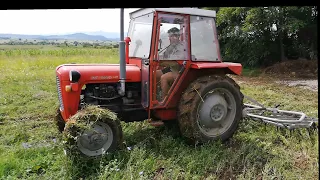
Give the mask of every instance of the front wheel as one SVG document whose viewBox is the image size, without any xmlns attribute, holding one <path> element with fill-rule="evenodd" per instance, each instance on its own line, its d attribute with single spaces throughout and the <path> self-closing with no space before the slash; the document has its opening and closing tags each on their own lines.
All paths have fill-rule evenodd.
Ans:
<svg viewBox="0 0 320 180">
<path fill-rule="evenodd" d="M 64 132 L 66 140 L 66 147 L 69 153 L 75 154 L 77 152 L 88 157 L 96 157 L 104 154 L 108 152 L 112 152 L 118 149 L 122 144 L 123 138 L 123 134 L 120 122 L 117 118 L 111 118 L 115 116 L 110 116 L 110 112 L 106 110 L 97 108 L 101 112 L 106 111 L 105 115 L 98 112 L 88 112 L 88 109 L 82 110 L 75 115 L 68 121 Z"/>
<path fill-rule="evenodd" d="M 62 133 L 64 131 L 65 123 L 62 116 L 61 115 L 59 106 L 56 110 L 55 118 L 54 121 L 57 128 L 60 133 Z"/>
<path fill-rule="evenodd" d="M 184 136 L 199 143 L 202 143 L 215 140 L 221 140 L 222 142 L 230 138 L 235 132 L 242 117 L 243 95 L 240 91 L 240 87 L 230 77 L 223 75 L 213 75 L 211 76 L 201 77 L 191 83 L 183 94 L 179 104 L 179 108 L 178 119 L 181 132 Z"/>
</svg>

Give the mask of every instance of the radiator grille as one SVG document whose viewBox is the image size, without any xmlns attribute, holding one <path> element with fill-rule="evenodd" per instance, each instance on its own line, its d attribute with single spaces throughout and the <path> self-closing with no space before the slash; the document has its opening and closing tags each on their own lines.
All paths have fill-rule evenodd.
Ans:
<svg viewBox="0 0 320 180">
<path fill-rule="evenodd" d="M 64 109 L 63 101 L 62 100 L 62 96 L 61 89 L 60 80 L 58 76 L 56 76 L 56 81 L 57 87 L 58 97 L 60 105 L 60 110 L 63 111 Z"/>
</svg>

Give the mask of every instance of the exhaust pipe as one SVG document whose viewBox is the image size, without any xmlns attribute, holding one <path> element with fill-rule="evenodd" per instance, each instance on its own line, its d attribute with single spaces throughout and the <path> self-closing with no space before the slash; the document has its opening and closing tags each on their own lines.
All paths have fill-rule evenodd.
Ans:
<svg viewBox="0 0 320 180">
<path fill-rule="evenodd" d="M 125 52 L 124 29 L 124 8 L 121 8 L 120 11 L 120 40 L 119 44 L 120 66 L 120 85 L 119 94 L 122 96 L 126 95 L 125 94 L 125 88 L 126 70 Z"/>
</svg>

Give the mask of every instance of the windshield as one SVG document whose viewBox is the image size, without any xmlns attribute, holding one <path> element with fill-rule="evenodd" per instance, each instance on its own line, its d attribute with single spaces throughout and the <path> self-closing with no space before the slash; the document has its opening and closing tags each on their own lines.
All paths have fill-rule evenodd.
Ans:
<svg viewBox="0 0 320 180">
<path fill-rule="evenodd" d="M 131 20 L 128 35 L 131 39 L 131 42 L 129 48 L 129 55 L 130 57 L 149 58 L 150 51 L 151 47 L 152 27 L 153 19 L 153 14 L 151 13 L 136 18 Z"/>
<path fill-rule="evenodd" d="M 187 36 L 188 38 L 188 33 L 187 29 L 188 25 L 187 21 L 184 16 L 179 15 L 167 14 L 160 14 L 159 17 L 158 21 L 161 23 L 160 27 L 158 51 L 158 56 L 159 60 L 186 60 L 188 57 L 188 41 Z"/>
</svg>

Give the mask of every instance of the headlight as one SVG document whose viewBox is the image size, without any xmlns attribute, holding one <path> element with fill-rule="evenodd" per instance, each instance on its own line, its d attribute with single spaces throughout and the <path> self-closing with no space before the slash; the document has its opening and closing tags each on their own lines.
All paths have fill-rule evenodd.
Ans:
<svg viewBox="0 0 320 180">
<path fill-rule="evenodd" d="M 81 76 L 79 72 L 74 70 L 71 70 L 69 73 L 69 80 L 74 83 L 79 81 L 79 80 Z"/>
</svg>

